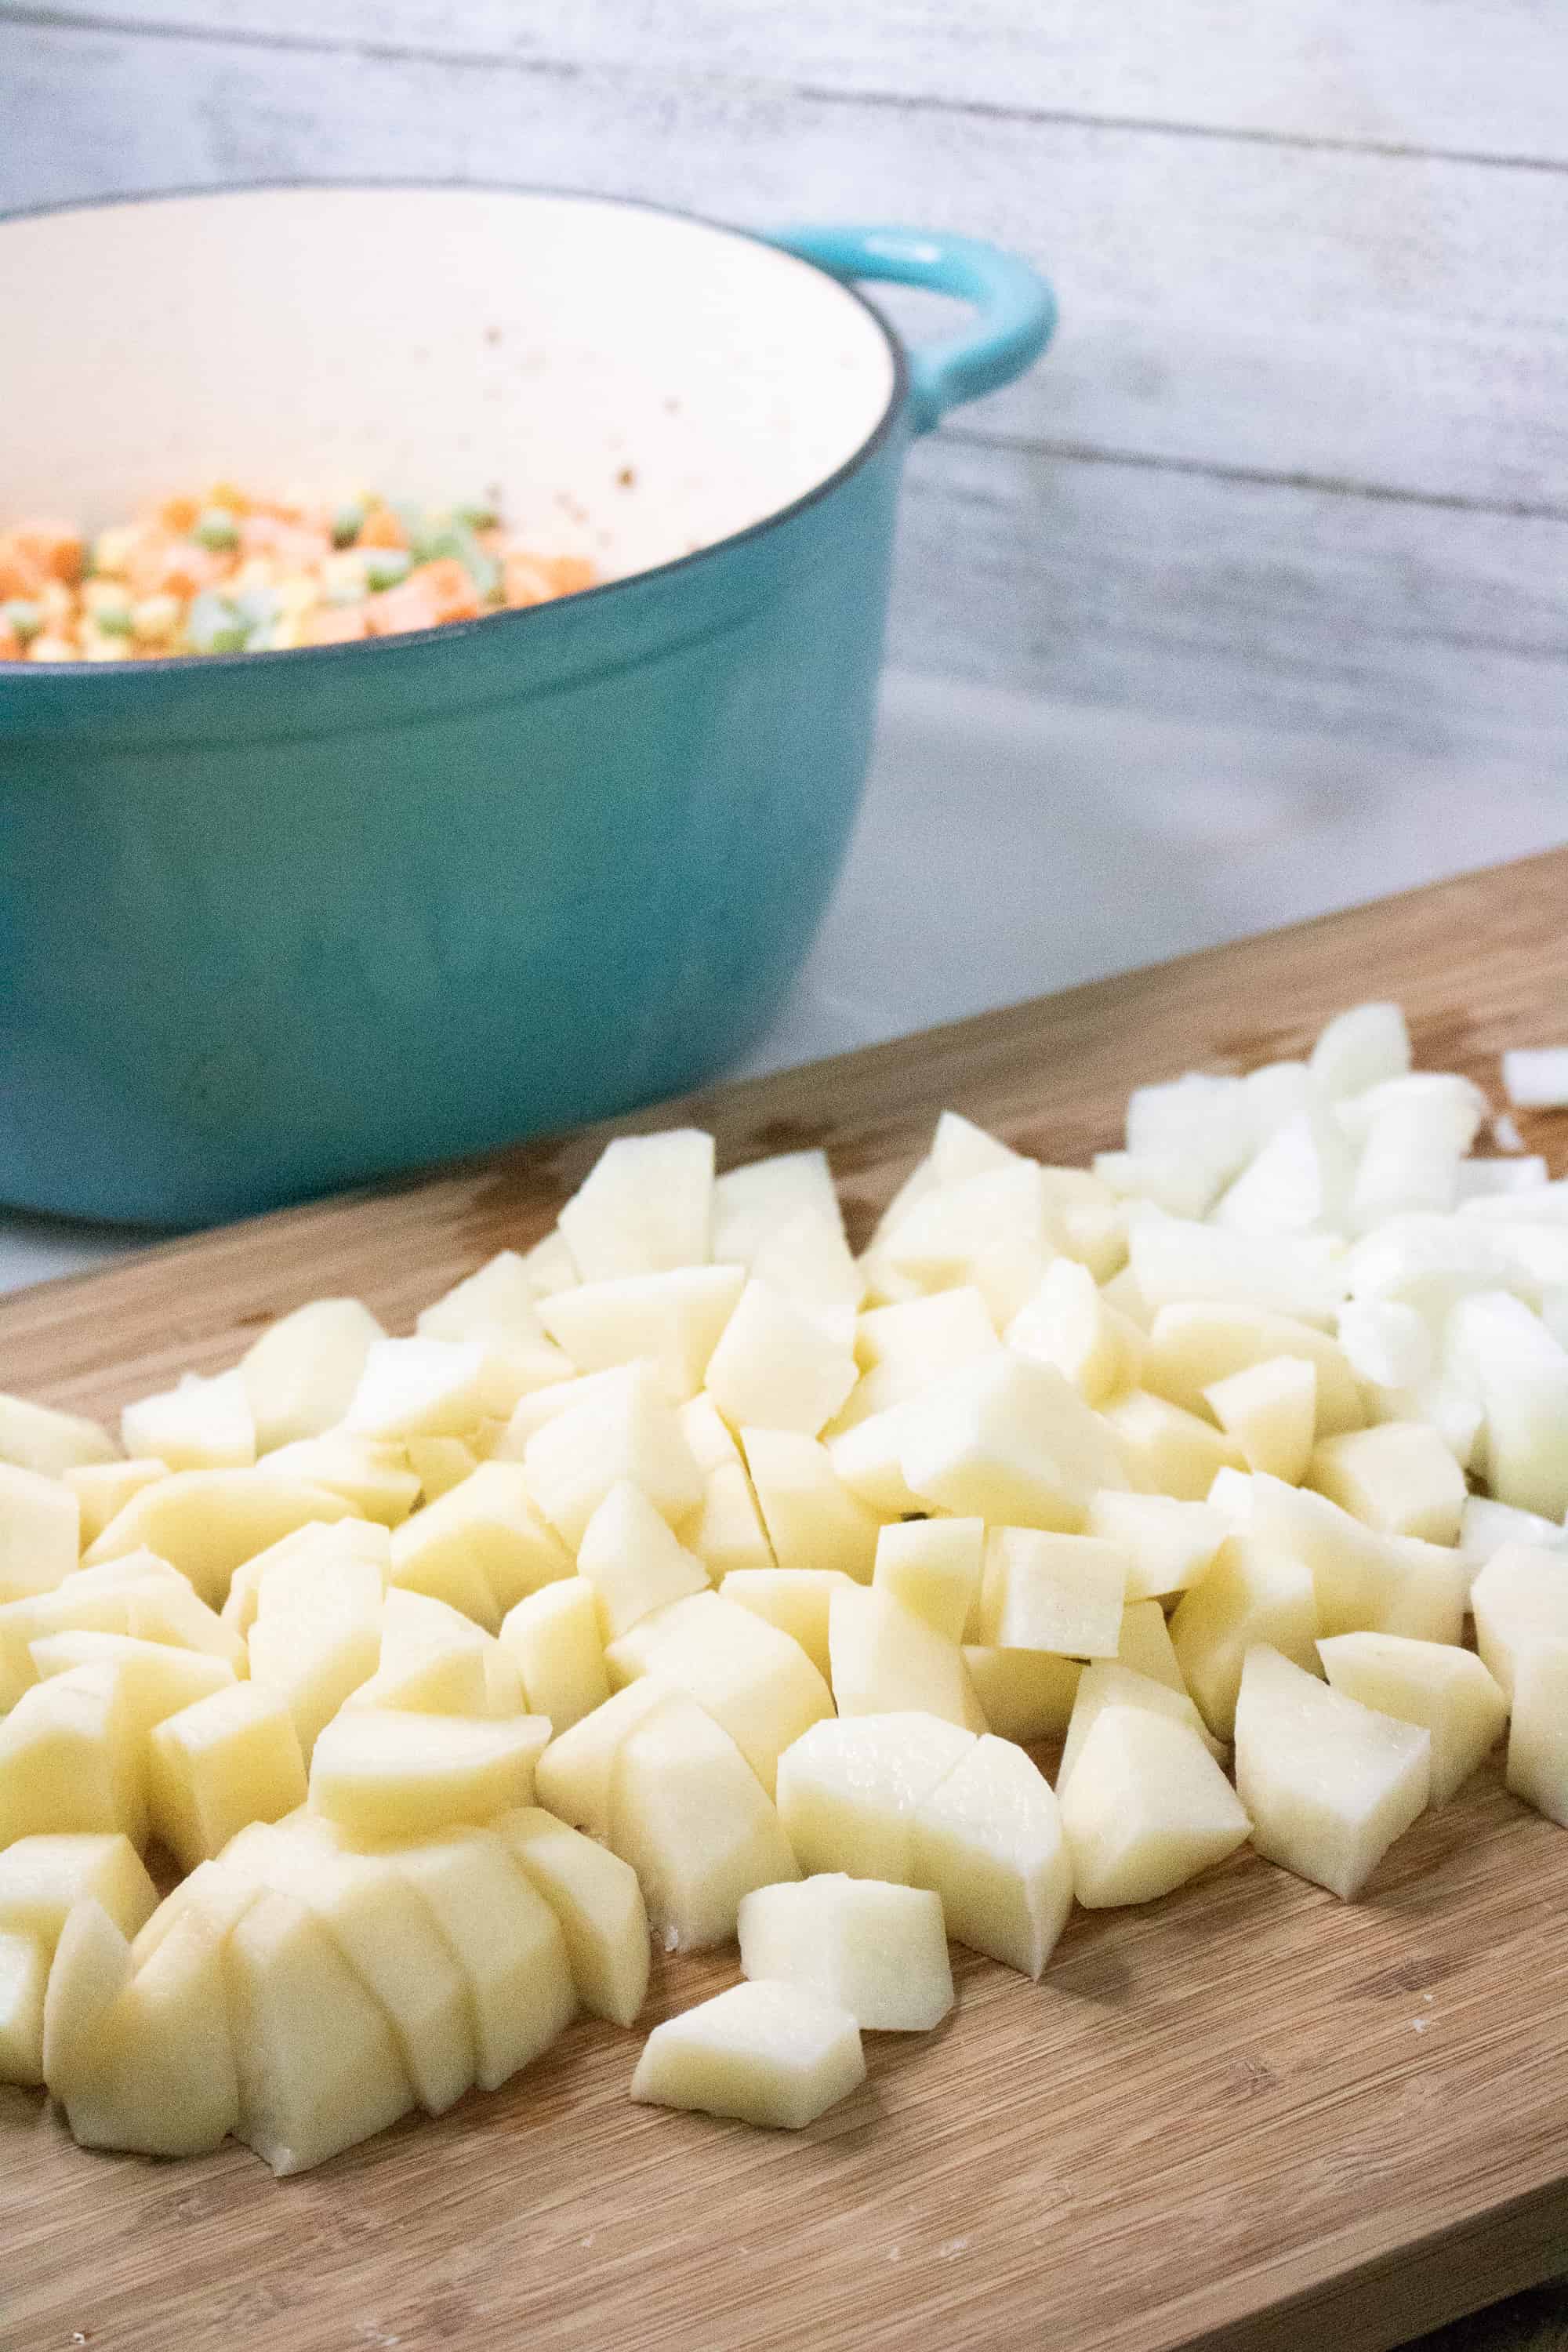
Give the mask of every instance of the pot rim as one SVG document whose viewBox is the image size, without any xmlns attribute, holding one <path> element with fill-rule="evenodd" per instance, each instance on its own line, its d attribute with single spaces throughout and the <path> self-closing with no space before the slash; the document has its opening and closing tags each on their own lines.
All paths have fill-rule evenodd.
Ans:
<svg viewBox="0 0 1568 2352">
<path fill-rule="evenodd" d="M 655 200 L 543 184 L 388 175 L 334 180 L 290 177 L 102 194 L 0 209 L 0 232 L 8 222 L 198 198 L 222 200 L 268 193 L 395 190 L 552 197 L 659 214 L 790 258 L 829 281 L 869 316 L 888 349 L 893 373 L 887 404 L 869 433 L 836 469 L 778 509 L 700 548 L 539 605 L 500 609 L 471 619 L 371 640 L 210 656 L 162 656 L 114 661 L 45 663 L 0 658 L 0 685 L 32 677 L 40 687 L 47 682 L 100 677 L 117 683 L 142 673 L 165 680 L 183 672 L 197 678 L 252 670 L 258 662 L 362 660 L 403 649 L 412 653 L 438 642 L 463 639 L 505 625 L 536 625 L 553 615 L 647 583 L 665 582 L 753 542 L 828 498 L 884 447 L 909 400 L 910 365 L 902 339 L 859 286 L 760 232 Z"/>
</svg>

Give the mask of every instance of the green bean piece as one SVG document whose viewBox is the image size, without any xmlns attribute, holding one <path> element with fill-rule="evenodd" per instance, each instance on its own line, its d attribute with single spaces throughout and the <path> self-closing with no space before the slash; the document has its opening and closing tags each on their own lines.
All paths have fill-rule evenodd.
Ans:
<svg viewBox="0 0 1568 2352">
<path fill-rule="evenodd" d="M 236 518 L 226 508 L 212 507 L 199 514 L 190 534 L 195 542 L 210 551 L 226 552 L 234 551 L 239 544 L 239 531 Z"/>
<path fill-rule="evenodd" d="M 366 519 L 367 508 L 363 500 L 346 500 L 338 507 L 331 519 L 331 534 L 334 548 L 342 549 L 354 544 Z"/>
<path fill-rule="evenodd" d="M 367 589 L 374 593 L 386 590 L 398 584 L 407 576 L 412 565 L 412 560 L 407 551 L 389 548 L 365 551 L 364 577 Z"/>
</svg>

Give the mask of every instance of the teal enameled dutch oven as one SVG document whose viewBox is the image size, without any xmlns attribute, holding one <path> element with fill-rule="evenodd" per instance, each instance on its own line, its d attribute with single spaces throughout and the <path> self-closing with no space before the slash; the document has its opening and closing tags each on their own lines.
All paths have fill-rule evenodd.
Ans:
<svg viewBox="0 0 1568 2352">
<path fill-rule="evenodd" d="M 605 583 L 563 602 L 394 639 L 195 661 L 0 666 L 0 1199 L 13 1205 L 171 1224 L 214 1220 L 638 1104 L 690 1086 L 742 1053 L 768 1025 L 805 953 L 840 865 L 868 763 L 900 470 L 908 444 L 952 406 L 1016 377 L 1048 340 L 1051 294 L 1022 262 L 964 238 L 892 228 L 795 229 L 768 240 L 654 207 L 583 196 L 464 187 L 258 188 L 58 209 L 0 222 L 0 518 L 45 509 L 98 527 L 161 495 L 223 477 L 262 487 L 359 485 L 435 503 L 483 494 L 544 547 L 591 554 Z M 910 355 L 849 281 L 892 279 L 968 299 L 980 313 L 966 337 Z"/>
</svg>

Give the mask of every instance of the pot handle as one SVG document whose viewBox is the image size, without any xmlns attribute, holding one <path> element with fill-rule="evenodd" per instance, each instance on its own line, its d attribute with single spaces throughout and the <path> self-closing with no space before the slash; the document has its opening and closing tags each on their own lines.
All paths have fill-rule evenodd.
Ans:
<svg viewBox="0 0 1568 2352">
<path fill-rule="evenodd" d="M 770 233 L 770 241 L 841 279 L 890 280 L 970 300 L 980 312 L 973 330 L 910 353 L 910 410 L 916 433 L 931 431 L 949 410 L 1015 380 L 1046 350 L 1057 323 L 1057 303 L 1050 285 L 1026 262 L 988 243 L 956 235 L 900 226 L 791 226 Z"/>
</svg>

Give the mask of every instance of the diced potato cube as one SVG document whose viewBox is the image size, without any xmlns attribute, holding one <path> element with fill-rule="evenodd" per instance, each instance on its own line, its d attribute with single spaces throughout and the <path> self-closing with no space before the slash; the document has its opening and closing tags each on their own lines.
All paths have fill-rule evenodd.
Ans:
<svg viewBox="0 0 1568 2352">
<path fill-rule="evenodd" d="M 909 1486 L 927 1506 L 1013 1526 L 1056 1529 L 1079 1529 L 1094 1490 L 1129 1484 L 1120 1458 L 1104 1423 L 1055 1370 L 1005 1351 L 959 1371 L 899 1408 L 901 1468 Z"/>
<path fill-rule="evenodd" d="M 982 1293 L 972 1286 L 961 1286 L 896 1305 L 872 1309 L 858 1317 L 855 1353 L 864 1371 L 850 1403 L 857 1422 L 893 1406 L 969 1363 L 1000 1353 L 1001 1342 Z"/>
<path fill-rule="evenodd" d="M 422 1481 L 412 1465 L 408 1448 L 395 1442 L 356 1437 L 343 1430 L 333 1430 L 319 1436 L 293 1441 L 267 1454 L 265 1466 L 272 1473 L 303 1479 L 342 1496 L 355 1512 L 391 1529 L 401 1524 L 419 1501 Z M 416 1440 L 419 1445 L 458 1444 L 461 1441 Z"/>
<path fill-rule="evenodd" d="M 1109 1706 L 1140 1707 L 1186 1726 L 1196 1733 L 1212 1757 L 1222 1761 L 1226 1750 L 1208 1732 L 1199 1710 L 1184 1692 L 1120 1662 L 1098 1662 L 1084 1668 L 1077 1690 L 1055 1784 L 1059 1797 L 1064 1794 L 1079 1756 L 1099 1716 Z"/>
<path fill-rule="evenodd" d="M 825 1681 L 830 1677 L 829 1611 L 833 1593 L 856 1589 L 850 1578 L 836 1570 L 766 1569 L 730 1571 L 720 1587 L 720 1598 L 744 1607 L 799 1643 Z"/>
<path fill-rule="evenodd" d="M 56 1478 L 0 1462 L 0 1604 L 50 1591 L 77 1568 L 79 1544 L 80 1505 L 73 1491 Z"/>
<path fill-rule="evenodd" d="M 804 1207 L 769 1234 L 759 1245 L 748 1269 L 753 1277 L 805 1307 L 838 1307 L 852 1311 L 861 1307 L 867 1283 L 848 1247 L 837 1202 L 830 1211 L 814 1206 Z"/>
<path fill-rule="evenodd" d="M 1250 1823 L 1240 1801 L 1193 1726 L 1149 1708 L 1111 1704 L 1098 1713 L 1076 1757 L 1072 1774 L 1061 1794 L 1062 1823 L 1071 1856 L 1074 1889 L 1079 1902 L 1090 1909 L 1154 1900 L 1224 1859 L 1247 1839 Z"/>
<path fill-rule="evenodd" d="M 1238 1445 L 1248 1468 L 1295 1484 L 1305 1475 L 1312 1453 L 1317 1415 L 1315 1367 L 1305 1359 L 1280 1356 L 1244 1369 L 1209 1385 L 1204 1395 L 1222 1430 Z"/>
<path fill-rule="evenodd" d="M 978 1622 L 985 1531 L 983 1520 L 972 1517 L 913 1521 L 883 1527 L 879 1536 L 872 1584 L 911 1611 L 945 1638 L 958 1643 Z"/>
<path fill-rule="evenodd" d="M 1144 1387 L 1194 1413 L 1203 1413 L 1206 1388 L 1239 1371 L 1279 1357 L 1301 1359 L 1312 1363 L 1316 1377 L 1316 1433 L 1324 1437 L 1363 1426 L 1365 1417 L 1354 1372 L 1341 1345 L 1315 1326 L 1262 1308 L 1197 1299 L 1162 1307 L 1153 1318 L 1142 1370 Z"/>
<path fill-rule="evenodd" d="M 207 1653 L 184 1650 L 161 1642 L 83 1628 L 45 1636 L 32 1643 L 32 1657 L 41 1682 L 88 1665 L 121 1670 L 122 1694 L 149 1725 L 217 1691 L 236 1687 L 236 1678 L 230 1664 Z"/>
<path fill-rule="evenodd" d="M 827 1720 L 812 1727 L 779 1760 L 778 1803 L 781 1821 L 803 1873 L 839 1872 L 905 1885 L 915 1881 L 915 1816 L 921 1803 L 974 1747 L 974 1735 L 936 1717 L 912 1713 Z"/>
<path fill-rule="evenodd" d="M 431 1597 L 394 1587 L 383 1602 L 380 1656 L 376 1672 L 344 1702 L 354 1708 L 372 1706 L 417 1712 L 481 1716 L 490 1713 L 487 1660 L 495 1643 L 463 1613 Z"/>
<path fill-rule="evenodd" d="M 416 1436 L 464 1435 L 487 1416 L 492 1399 L 487 1349 L 481 1342 L 402 1338 L 373 1340 L 342 1425 L 351 1433 L 379 1439 L 405 1441 Z"/>
<path fill-rule="evenodd" d="M 15 1465 L 48 1477 L 58 1477 L 75 1466 L 114 1460 L 120 1449 L 97 1422 L 7 1394 L 0 1394 L 0 1465 Z"/>
<path fill-rule="evenodd" d="M 351 1507 L 342 1495 L 309 1483 L 272 1475 L 264 1468 L 177 1473 L 136 1493 L 110 1523 L 85 1554 L 86 1565 L 94 1565 L 145 1548 L 185 1575 L 202 1598 L 214 1607 L 222 1606 L 235 1569 L 311 1521 L 332 1522 L 351 1517 Z"/>
<path fill-rule="evenodd" d="M 681 1545 L 640 1487 L 624 1478 L 609 1488 L 582 1534 L 576 1570 L 592 1587 L 598 1603 L 600 1633 L 606 1643 L 616 1639 L 651 1613 L 685 1596 L 709 1590 L 709 1578 L 703 1564 Z"/>
<path fill-rule="evenodd" d="M 1235 1717 L 1237 1788 L 1258 1853 L 1349 1901 L 1359 1892 L 1389 1846 L 1425 1810 L 1430 1792 L 1430 1733 L 1366 1706 L 1322 1683 L 1272 1648 L 1260 1643 L 1248 1651 Z"/>
<path fill-rule="evenodd" d="M 1023 1751 L 1004 1738 L 988 1736 L 978 1740 L 916 1803 L 913 1823 L 912 1874 L 917 1885 L 934 1890 L 941 1900 L 949 1933 L 962 1942 L 1037 1979 L 1065 1923 L 1072 1902 L 1071 1874 L 1058 1802 L 1047 1782 Z"/>
<path fill-rule="evenodd" d="M 84 1548 L 92 1544 L 115 1515 L 136 1493 L 168 1475 L 168 1465 L 157 1460 L 141 1459 L 120 1462 L 89 1463 L 66 1470 L 62 1481 L 77 1496 L 80 1512 L 80 1542 Z"/>
<path fill-rule="evenodd" d="M 1232 1737 L 1245 1658 L 1254 1644 L 1270 1643 L 1291 1660 L 1311 1660 L 1319 1624 L 1310 1570 L 1289 1554 L 1272 1550 L 1250 1537 L 1228 1538 L 1209 1572 L 1182 1598 L 1171 1622 L 1172 1639 L 1184 1680 L 1214 1735 L 1225 1740 Z"/>
<path fill-rule="evenodd" d="M 610 1690 L 600 1629 L 598 1596 L 586 1578 L 579 1576 L 552 1582 L 516 1604 L 502 1622 L 500 1639 L 519 1670 L 526 1703 L 531 1713 L 548 1717 L 555 1738 L 608 1700 Z"/>
<path fill-rule="evenodd" d="M 264 1456 L 290 1443 L 317 1436 L 336 1425 L 348 1411 L 362 1377 L 370 1346 L 385 1336 L 378 1320 L 360 1301 L 349 1297 L 311 1301 L 273 1323 L 249 1349 L 238 1367 L 253 1417 L 257 1451 Z"/>
<path fill-rule="evenodd" d="M 414 1437 L 407 1440 L 404 1450 L 425 1502 L 433 1504 L 472 1475 L 479 1465 L 481 1457 L 476 1447 L 478 1433 L 469 1433 L 476 1444 L 458 1437 Z"/>
<path fill-rule="evenodd" d="M 771 1156 L 726 1171 L 716 1179 L 712 1198 L 712 1255 L 715 1261 L 750 1265 L 756 1253 L 771 1236 L 805 1212 L 837 1218 L 838 1205 L 826 1153 L 818 1149 Z"/>
<path fill-rule="evenodd" d="M 840 1476 L 825 1445 L 798 1432 L 746 1425 L 740 1432 L 745 1457 L 774 1559 L 782 1569 L 837 1570 L 861 1583 L 869 1580 L 884 1520 Z"/>
<path fill-rule="evenodd" d="M 330 1581 L 339 1562 L 346 1560 L 371 1565 L 384 1589 L 391 1577 L 390 1531 L 380 1524 L 349 1517 L 330 1525 L 309 1523 L 239 1565 L 234 1572 L 221 1618 L 232 1632 L 247 1640 L 257 1619 L 261 1582 L 276 1564 L 286 1560 L 294 1563 L 298 1571 Z"/>
<path fill-rule="evenodd" d="M 485 2090 L 494 2089 L 553 2042 L 576 2014 L 577 2001 L 563 1933 L 553 1911 L 513 1858 L 507 1843 L 488 1830 L 469 1829 L 392 1849 L 395 1866 L 422 1895 L 441 1935 L 468 1979 L 477 2036 L 476 2080 Z"/>
<path fill-rule="evenodd" d="M 942 1181 L 902 1215 L 880 1248 L 889 1266 L 928 1292 L 971 1285 L 979 1290 L 996 1326 L 1009 1322 L 1037 1289 L 1054 1251 L 1044 1171 L 1037 1164 L 1014 1156 L 1005 1163 L 951 1182 Z"/>
<path fill-rule="evenodd" d="M 36 2087 L 42 2084 L 45 1997 L 51 1957 L 37 1936 L 0 1925 L 0 2083 Z"/>
<path fill-rule="evenodd" d="M 707 1393 L 731 1425 L 792 1430 L 813 1437 L 838 1412 L 858 1377 L 852 1350 L 825 1328 L 815 1311 L 799 1306 L 754 1278 L 748 1281 L 707 1366 Z"/>
<path fill-rule="evenodd" d="M 163 1719 L 151 1733 L 148 1762 L 153 1827 L 186 1871 L 218 1854 L 233 1834 L 250 1821 L 275 1821 L 305 1801 L 307 1775 L 292 1717 L 281 1697 L 255 1685 L 236 1683 Z"/>
<path fill-rule="evenodd" d="M 416 1323 L 418 1337 L 448 1341 L 476 1341 L 484 1347 L 489 1363 L 487 1381 L 499 1400 L 510 1395 L 509 1411 L 519 1396 L 570 1376 L 571 1361 L 547 1335 L 538 1310 L 538 1294 L 527 1263 L 515 1252 L 504 1250 L 421 1312 Z M 576 1276 L 567 1253 L 564 1286 L 575 1286 Z"/>
<path fill-rule="evenodd" d="M 714 1186 L 712 1138 L 696 1129 L 674 1129 L 652 1135 L 617 1139 L 607 1145 L 587 1178 L 559 1215 L 559 1233 L 570 1248 L 583 1284 L 710 1263 Z"/>
<path fill-rule="evenodd" d="M 730 1736 L 697 1703 L 677 1693 L 647 1715 L 622 1742 L 612 1769 L 609 1845 L 636 1869 L 652 1925 L 669 1950 L 700 1950 L 727 1941 L 735 1935 L 739 1902 L 751 1889 L 799 1875 L 777 1811 Z"/>
<path fill-rule="evenodd" d="M 256 1429 L 244 1379 L 237 1369 L 211 1379 L 186 1374 L 174 1389 L 125 1406 L 121 1418 L 121 1437 L 128 1454 L 160 1458 L 171 1471 L 248 1466 L 256 1460 Z"/>
<path fill-rule="evenodd" d="M 1511 1701 L 1518 1662 L 1529 1648 L 1544 1642 L 1568 1640 L 1568 1558 L 1550 1549 L 1510 1542 L 1500 1548 L 1476 1575 L 1470 1595 L 1479 1655 L 1507 1697 Z"/>
<path fill-rule="evenodd" d="M 678 1411 L 678 1422 L 700 1471 L 705 1475 L 720 1469 L 741 1465 L 741 1451 L 725 1421 L 706 1393 L 700 1393 L 689 1399 Z"/>
<path fill-rule="evenodd" d="M 1198 1581 L 1212 1565 L 1231 1528 L 1224 1515 L 1206 1501 L 1187 1501 L 1161 1495 L 1124 1494 L 1111 1490 L 1096 1495 L 1090 1501 L 1085 1531 L 1115 1546 L 1127 1560 L 1126 1597 L 1128 1604 L 1179 1593 Z"/>
<path fill-rule="evenodd" d="M 689 1695 L 729 1732 L 771 1798 L 774 1790 L 778 1759 L 810 1726 L 833 1713 L 831 1692 L 802 1649 L 774 1626 L 709 1592 L 677 1601 L 641 1622 L 605 1651 L 613 1683 L 648 1674 Z"/>
<path fill-rule="evenodd" d="M 1457 1541 L 1467 1490 L 1464 1475 L 1440 1435 L 1426 1423 L 1392 1422 L 1321 1442 L 1312 1455 L 1310 1475 L 1311 1486 L 1378 1531 L 1449 1545 Z"/>
<path fill-rule="evenodd" d="M 715 1579 L 736 1570 L 771 1570 L 776 1562 L 748 1471 L 737 1458 L 705 1473 L 703 1501 L 694 1515 L 681 1520 L 681 1534 L 686 1545 Z"/>
<path fill-rule="evenodd" d="M 1205 1499 L 1220 1469 L 1246 1466 L 1241 1448 L 1209 1423 L 1144 1390 L 1132 1390 L 1111 1399 L 1102 1410 L 1101 1420 L 1116 1444 L 1132 1483 L 1145 1490 L 1194 1502 Z"/>
<path fill-rule="evenodd" d="M 633 2024 L 646 1997 L 650 1962 L 647 1913 L 635 1871 L 616 1854 L 535 1806 L 499 1815 L 491 1827 L 560 1922 L 578 1996 L 584 2009 L 624 2027 Z"/>
<path fill-rule="evenodd" d="M 528 1439 L 524 1457 L 529 1484 L 537 1503 L 569 1546 L 580 1545 L 591 1517 L 612 1486 L 624 1478 L 640 1487 L 660 1514 L 672 1523 L 697 1507 L 703 1498 L 702 1478 L 675 1414 L 646 1367 L 635 1366 L 604 1375 L 605 1387 L 545 1423 Z"/>
<path fill-rule="evenodd" d="M 1508 1717 L 1508 1701 L 1481 1660 L 1471 1652 L 1430 1641 L 1363 1631 L 1320 1640 L 1318 1652 L 1331 1687 L 1381 1713 L 1426 1728 L 1431 1737 L 1431 1803 L 1446 1804 L 1501 1738 Z"/>
<path fill-rule="evenodd" d="M 1247 1528 L 1263 1549 L 1300 1559 L 1310 1570 L 1321 1632 L 1331 1634 L 1380 1624 L 1398 1599 L 1407 1570 L 1396 1546 L 1325 1496 L 1260 1475 L 1251 1479 Z"/>
<path fill-rule="evenodd" d="M 992 1647 L 1040 1650 L 1079 1658 L 1115 1655 L 1120 1643 L 1126 1575 L 1126 1557 L 1115 1546 L 1089 1537 L 1047 1534 L 1028 1528 L 993 1527 L 986 1536 L 980 1613 L 982 1638 Z"/>
<path fill-rule="evenodd" d="M 146 1823 L 145 1790 L 139 1741 L 128 1714 L 120 1671 L 111 1664 L 77 1667 L 26 1689 L 0 1724 L 0 1847 L 26 1835 L 60 1832 L 121 1832 L 138 1846 L 144 1841 Z"/>
<path fill-rule="evenodd" d="M 534 1506 L 526 1472 L 517 1465 L 491 1461 L 481 1465 L 459 1486 L 420 1510 L 392 1533 L 392 1582 L 444 1601 L 494 1633 L 508 1608 L 542 1585 L 573 1573 L 572 1556 Z"/>
<path fill-rule="evenodd" d="M 1131 1604 L 1124 1609 L 1116 1662 L 1184 1695 L 1186 1687 L 1163 1612 L 1157 1601 L 1148 1601 Z"/>
<path fill-rule="evenodd" d="M 112 1833 L 67 1833 L 23 1837 L 0 1853 L 0 1929 L 37 1937 L 51 1958 L 71 1907 L 89 1897 L 96 1900 L 126 1938 L 133 1937 L 158 1905 L 157 1891 L 134 1847 L 123 1835 Z"/>
<path fill-rule="evenodd" d="M 601 1840 L 609 1835 L 611 1773 L 621 1744 L 647 1714 L 669 1695 L 670 1685 L 651 1675 L 630 1684 L 552 1740 L 540 1758 L 534 1773 L 538 1801 L 559 1818 Z"/>
<path fill-rule="evenodd" d="M 1262 1309 L 1316 1325 L 1328 1327 L 1348 1290 L 1348 1276 L 1324 1237 L 1242 1234 L 1153 1210 L 1141 1214 L 1131 1226 L 1129 1267 L 1139 1290 L 1154 1309 L 1194 1299 Z"/>
<path fill-rule="evenodd" d="M 455 1824 L 483 1824 L 497 1813 L 533 1801 L 535 1764 L 549 1741 L 549 1722 L 534 1716 L 501 1720 L 380 1710 L 341 1713 L 317 1738 L 310 1766 L 310 1805 L 358 1838 L 426 1837 Z"/>
<path fill-rule="evenodd" d="M 1037 1288 L 1005 1328 L 1008 1347 L 1057 1369 L 1091 1406 L 1104 1404 L 1116 1391 L 1137 1385 L 1145 1348 L 1142 1332 L 1105 1300 L 1088 1268 L 1064 1255 L 1050 1261 Z"/>
<path fill-rule="evenodd" d="M 262 1576 L 258 1593 L 258 1613 L 249 1636 L 251 1680 L 282 1696 L 290 1711 L 307 1763 L 320 1732 L 337 1714 L 346 1699 L 375 1673 L 380 1655 L 383 1593 L 379 1570 L 372 1561 L 346 1555 L 333 1559 L 325 1571 L 321 1553 L 308 1549 L 276 1560 Z"/>
<path fill-rule="evenodd" d="M 644 1360 L 655 1367 L 663 1394 L 678 1405 L 700 1392 L 709 1362 L 740 1298 L 746 1278 L 743 1268 L 734 1265 L 702 1265 L 592 1283 L 552 1295 L 540 1308 L 542 1325 L 578 1370 L 586 1372 Z"/>
<path fill-rule="evenodd" d="M 853 2016 L 796 1986 L 744 1981 L 657 2027 L 646 2043 L 633 2080 L 631 2097 L 637 2102 L 700 2111 L 765 2126 L 802 2129 L 859 2084 L 866 2074 L 858 2031 Z"/>
<path fill-rule="evenodd" d="M 1038 1651 L 967 1644 L 963 1652 L 972 1685 L 991 1730 L 1007 1740 L 1025 1743 L 1059 1737 L 1066 1730 L 1083 1669 L 1081 1663 Z"/>
<path fill-rule="evenodd" d="M 166 2158 L 215 2149 L 239 2121 L 237 2084 L 221 1941 L 195 1910 L 174 1923 L 154 1951 L 135 1966 L 121 1931 L 90 1898 L 73 1910 L 61 1938 L 46 2003 L 45 2072 L 79 2142 Z"/>
<path fill-rule="evenodd" d="M 873 1414 L 829 1435 L 824 1442 L 833 1471 L 846 1488 L 878 1517 L 879 1524 L 905 1514 L 921 1516 L 929 1507 L 909 1484 L 902 1465 L 903 1433 L 909 1402 Z"/>
<path fill-rule="evenodd" d="M 1508 1788 L 1549 1819 L 1568 1828 L 1568 1640 L 1539 1641 L 1527 1645 L 1516 1658 L 1507 1764 Z"/>
<path fill-rule="evenodd" d="M 928 1891 L 826 1873 L 798 1883 L 766 1885 L 745 1895 L 740 1906 L 738 1929 L 742 1969 L 747 1978 L 797 1985 L 849 2011 L 862 2030 L 916 2032 L 932 2030 L 953 2006 L 953 1990 L 941 1900 Z"/>
<path fill-rule="evenodd" d="M 829 1615 L 830 1676 L 834 1699 L 839 1717 L 873 1716 L 911 1709 L 942 1717 L 979 1734 L 987 1727 L 970 1682 L 957 1637 L 942 1634 L 892 1593 L 852 1585 L 831 1599 Z"/>
</svg>

